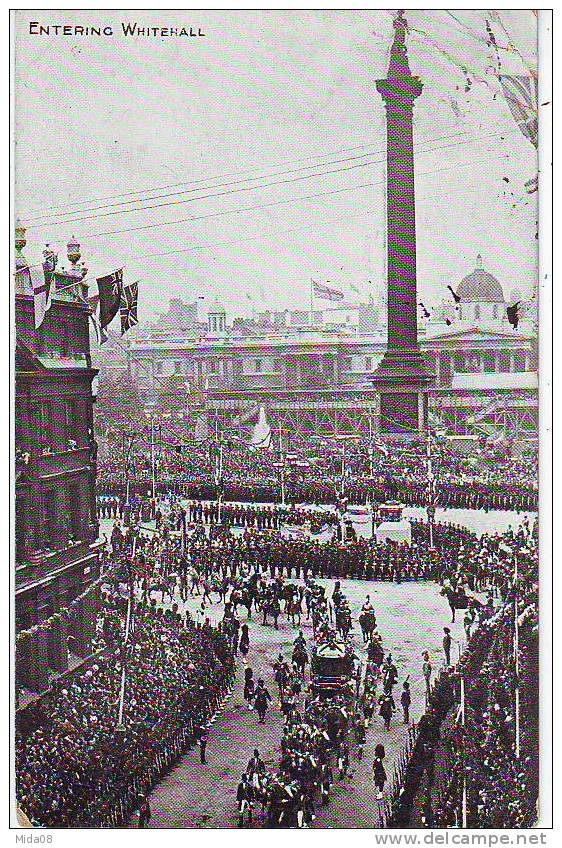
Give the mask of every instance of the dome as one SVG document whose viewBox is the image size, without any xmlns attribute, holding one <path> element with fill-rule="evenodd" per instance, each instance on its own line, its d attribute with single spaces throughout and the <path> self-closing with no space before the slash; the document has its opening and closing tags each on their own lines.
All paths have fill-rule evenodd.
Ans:
<svg viewBox="0 0 562 848">
<path fill-rule="evenodd" d="M 484 270 L 482 263 L 482 257 L 478 254 L 476 267 L 474 271 L 463 278 L 457 289 L 457 295 L 465 302 L 475 302 L 504 303 L 504 296 L 501 284 L 493 275 Z"/>
</svg>

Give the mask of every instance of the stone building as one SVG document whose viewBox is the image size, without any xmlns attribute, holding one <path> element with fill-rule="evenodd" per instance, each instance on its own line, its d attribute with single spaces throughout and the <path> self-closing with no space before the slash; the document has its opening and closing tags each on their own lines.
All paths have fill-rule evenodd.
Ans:
<svg viewBox="0 0 562 848">
<path fill-rule="evenodd" d="M 282 322 L 230 322 L 222 306 L 208 317 L 221 320 L 188 332 L 172 327 L 166 332 L 143 328 L 127 343 L 131 377 L 145 399 L 153 395 L 161 382 L 176 374 L 190 386 L 189 404 L 204 405 L 209 422 L 218 417 L 226 424 L 257 415 L 261 405 L 265 406 L 271 426 L 318 432 L 378 430 L 379 393 L 371 379 L 386 349 L 386 328 L 371 305 L 367 305 L 369 320 L 362 324 L 358 322 L 335 329 L 320 321 L 313 326 L 296 326 Z M 473 312 L 459 315 L 453 308 L 453 319 L 443 317 L 438 308 L 428 322 L 419 317 L 418 336 L 420 350 L 436 380 L 429 398 L 430 412 L 438 412 L 456 432 L 466 432 L 468 419 L 488 408 L 498 397 L 516 409 L 513 420 L 526 417 L 526 430 L 535 431 L 530 418 L 536 419 L 537 356 L 535 327 L 527 316 L 515 330 L 507 320 L 502 286 L 498 283 L 498 318 L 482 316 L 476 321 Z M 466 380 L 473 375 L 470 387 Z M 480 297 L 480 290 L 471 290 Z"/>
<path fill-rule="evenodd" d="M 54 267 L 51 287 L 52 302 L 40 327 L 35 328 L 34 299 L 26 261 L 21 251 L 26 245 L 25 228 L 16 228 L 15 319 L 15 578 L 16 676 L 19 689 L 37 692 L 46 688 L 53 674 L 62 672 L 89 652 L 89 641 L 95 621 L 95 593 L 76 601 L 99 577 L 97 544 L 98 528 L 95 504 L 96 446 L 93 435 L 93 386 L 97 371 L 91 367 L 86 269 L 80 262 L 80 248 L 74 240 L 68 243 L 69 268 Z"/>
</svg>

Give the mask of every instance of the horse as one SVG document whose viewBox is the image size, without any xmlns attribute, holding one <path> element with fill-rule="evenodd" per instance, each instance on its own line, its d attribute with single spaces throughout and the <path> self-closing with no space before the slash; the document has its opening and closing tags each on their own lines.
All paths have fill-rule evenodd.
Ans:
<svg viewBox="0 0 562 848">
<path fill-rule="evenodd" d="M 292 658 L 292 662 L 296 665 L 301 677 L 304 677 L 305 668 L 309 661 L 308 654 L 305 648 L 301 646 L 297 645 L 293 648 Z"/>
<path fill-rule="evenodd" d="M 301 597 L 297 589 L 286 601 L 285 610 L 287 614 L 287 619 L 291 621 L 294 627 L 297 623 L 300 627 L 302 610 L 301 601 Z"/>
<path fill-rule="evenodd" d="M 446 597 L 452 613 L 452 623 L 455 623 L 455 614 L 456 610 L 460 610 L 467 609 L 471 600 L 467 595 L 465 589 L 458 589 L 455 591 L 451 586 L 443 586 L 439 594 Z"/>
<path fill-rule="evenodd" d="M 341 606 L 336 608 L 335 619 L 336 629 L 346 641 L 352 626 L 351 615 L 349 608 L 345 606 Z"/>
<path fill-rule="evenodd" d="M 254 595 L 249 587 L 245 587 L 242 591 L 241 595 L 240 604 L 247 609 L 247 619 L 251 621 L 251 612 L 252 604 L 254 600 Z"/>
<path fill-rule="evenodd" d="M 268 622 L 267 620 L 270 614 L 273 617 L 275 629 L 278 629 L 278 619 L 281 611 L 279 601 L 277 597 L 270 598 L 266 597 L 263 601 L 262 605 L 263 619 L 263 625 L 265 626 Z"/>
<path fill-rule="evenodd" d="M 361 629 L 364 643 L 369 643 L 372 639 L 373 633 L 376 627 L 376 617 L 374 611 L 370 610 L 366 610 L 359 615 L 359 622 Z"/>
</svg>

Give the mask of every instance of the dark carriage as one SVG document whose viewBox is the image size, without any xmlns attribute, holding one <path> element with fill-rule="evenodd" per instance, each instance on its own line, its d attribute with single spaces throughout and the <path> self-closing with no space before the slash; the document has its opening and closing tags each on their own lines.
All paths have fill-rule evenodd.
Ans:
<svg viewBox="0 0 562 848">
<path fill-rule="evenodd" d="M 344 642 L 334 641 L 329 643 L 325 643 L 318 645 L 312 656 L 311 675 L 311 686 L 313 693 L 324 699 L 347 692 L 347 685 L 353 676 L 353 657 L 347 651 Z"/>
</svg>

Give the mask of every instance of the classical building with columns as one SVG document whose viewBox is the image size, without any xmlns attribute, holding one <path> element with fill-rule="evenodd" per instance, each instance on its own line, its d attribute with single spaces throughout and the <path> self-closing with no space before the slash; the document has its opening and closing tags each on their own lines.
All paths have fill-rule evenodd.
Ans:
<svg viewBox="0 0 562 848">
<path fill-rule="evenodd" d="M 15 571 L 16 677 L 20 691 L 39 692 L 46 689 L 55 674 L 60 674 L 89 653 L 89 641 L 96 623 L 93 596 L 77 601 L 99 577 L 97 545 L 98 527 L 95 504 L 96 450 L 93 432 L 93 383 L 97 373 L 91 364 L 89 336 L 89 313 L 85 266 L 80 263 L 80 246 L 73 240 L 67 245 L 69 268 L 60 268 L 53 253 L 46 251 L 52 261 L 51 305 L 37 329 L 28 264 L 21 251 L 26 247 L 25 228 L 16 228 L 15 321 L 16 338 L 15 363 Z"/>
<path fill-rule="evenodd" d="M 455 286 L 442 286 L 447 299 L 434 308 L 419 310 L 416 250 L 414 155 L 414 103 L 423 92 L 423 82 L 410 71 L 406 42 L 407 24 L 401 12 L 394 18 L 394 36 L 386 77 L 375 82 L 386 112 L 387 159 L 386 212 L 387 277 L 382 288 L 381 322 L 372 302 L 357 309 L 358 321 L 350 312 L 342 323 L 311 310 L 296 321 L 276 313 L 260 320 L 228 322 L 225 307 L 213 303 L 205 325 L 197 324 L 191 333 L 169 327 L 163 332 L 160 323 L 132 338 L 129 349 L 130 371 L 146 398 L 155 397 L 157 382 L 174 374 L 184 378 L 189 398 L 198 412 L 196 432 L 203 433 L 211 420 L 222 419 L 225 424 L 246 423 L 264 406 L 273 427 L 322 433 L 375 431 L 395 436 L 424 431 L 430 418 L 461 433 L 469 429 L 505 437 L 528 437 L 536 434 L 537 391 L 536 326 L 528 304 L 521 312 L 518 327 L 509 322 L 503 286 L 484 266 L 480 254 L 473 269 Z"/>
<path fill-rule="evenodd" d="M 140 328 L 128 346 L 129 368 L 145 399 L 157 393 L 158 382 L 172 375 L 182 376 L 186 386 L 186 404 L 205 407 L 198 424 L 218 418 L 226 424 L 254 419 L 263 404 L 272 425 L 321 433 L 338 432 L 366 432 L 380 429 L 380 393 L 372 378 L 386 350 L 386 327 L 381 321 L 361 325 L 356 322 L 333 328 L 318 316 L 316 326 L 280 323 L 229 322 L 226 309 L 215 303 L 208 311 L 207 324 L 199 323 L 191 331 L 170 327 L 160 331 L 158 323 L 147 329 Z M 418 317 L 418 343 L 429 371 L 435 375 L 435 384 L 428 396 L 430 416 L 459 433 L 471 432 L 474 417 L 498 405 L 516 409 L 512 422 L 524 415 L 527 434 L 535 433 L 531 419 L 536 417 L 537 358 L 535 324 L 528 310 L 516 330 L 508 322 L 502 284 L 491 274 L 477 268 L 452 288 L 460 299 L 460 311 L 445 304 L 436 307 L 428 320 Z M 478 303 L 481 307 L 480 314 L 473 309 Z"/>
</svg>

